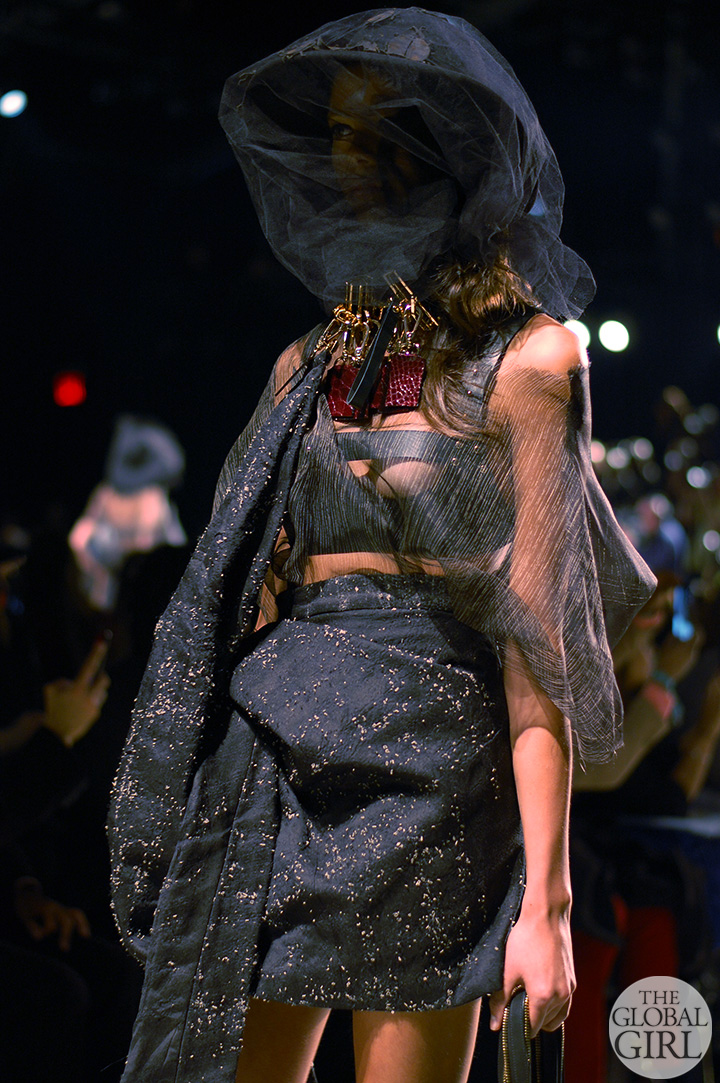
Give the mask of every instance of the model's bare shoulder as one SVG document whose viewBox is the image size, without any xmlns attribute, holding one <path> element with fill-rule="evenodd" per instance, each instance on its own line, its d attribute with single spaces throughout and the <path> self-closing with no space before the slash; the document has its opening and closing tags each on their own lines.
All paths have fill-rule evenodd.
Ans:
<svg viewBox="0 0 720 1083">
<path fill-rule="evenodd" d="M 508 372 L 515 368 L 528 367 L 542 372 L 565 375 L 588 366 L 587 354 L 575 333 L 546 314 L 539 314 L 531 319 L 516 336 L 509 346 L 503 366 Z"/>
</svg>

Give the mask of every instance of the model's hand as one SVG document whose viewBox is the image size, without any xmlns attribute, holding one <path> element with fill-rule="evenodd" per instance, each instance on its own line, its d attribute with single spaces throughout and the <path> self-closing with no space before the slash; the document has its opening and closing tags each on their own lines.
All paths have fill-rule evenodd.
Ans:
<svg viewBox="0 0 720 1083">
<path fill-rule="evenodd" d="M 539 1030 L 556 1030 L 567 1016 L 575 985 L 569 915 L 548 917 L 523 905 L 518 920 L 509 933 L 506 948 L 503 989 L 490 996 L 491 1029 L 500 1030 L 504 1009 L 516 988 L 525 987 L 528 998 L 531 1035 L 536 1036 Z"/>
<path fill-rule="evenodd" d="M 93 647 L 84 661 L 75 680 L 59 679 L 44 685 L 45 726 L 57 735 L 69 748 L 86 734 L 97 719 L 107 696 L 110 680 L 102 668 L 108 649 L 108 643 L 100 640 Z"/>
<path fill-rule="evenodd" d="M 35 882 L 23 881 L 16 886 L 15 897 L 15 909 L 18 917 L 32 938 L 38 941 L 57 933 L 59 948 L 68 952 L 74 933 L 86 938 L 90 936 L 90 929 L 87 917 L 81 909 L 67 907 L 56 901 L 45 897 L 39 885 Z"/>
</svg>

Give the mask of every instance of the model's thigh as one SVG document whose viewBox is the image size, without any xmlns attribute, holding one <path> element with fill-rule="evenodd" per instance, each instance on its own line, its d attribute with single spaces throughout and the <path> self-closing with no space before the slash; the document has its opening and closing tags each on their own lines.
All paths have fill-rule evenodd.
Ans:
<svg viewBox="0 0 720 1083">
<path fill-rule="evenodd" d="M 357 1083 L 465 1083 L 469 1072 L 481 1004 L 479 1000 L 472 1003 L 444 1010 L 409 1012 L 355 1012 L 353 1019 Z"/>
<path fill-rule="evenodd" d="M 330 1012 L 321 1007 L 295 1006 L 252 999 L 246 1017 L 242 1049 L 238 1058 L 236 1083 L 298 1083 L 306 1083 L 314 1057 Z"/>
</svg>

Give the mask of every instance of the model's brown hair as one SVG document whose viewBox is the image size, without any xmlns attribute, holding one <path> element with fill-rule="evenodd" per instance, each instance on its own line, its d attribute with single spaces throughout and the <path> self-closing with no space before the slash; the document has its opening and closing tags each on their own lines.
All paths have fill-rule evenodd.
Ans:
<svg viewBox="0 0 720 1083">
<path fill-rule="evenodd" d="M 504 249 L 499 247 L 493 260 L 487 264 L 449 259 L 439 264 L 432 273 L 429 297 L 433 313 L 440 325 L 426 354 L 427 366 L 421 409 L 432 424 L 446 431 L 450 429 L 464 433 L 468 430 L 468 423 L 458 407 L 458 397 L 468 395 L 462 386 L 462 371 L 466 364 L 483 353 L 493 336 L 511 316 L 539 307 L 530 287 L 511 268 Z"/>
</svg>

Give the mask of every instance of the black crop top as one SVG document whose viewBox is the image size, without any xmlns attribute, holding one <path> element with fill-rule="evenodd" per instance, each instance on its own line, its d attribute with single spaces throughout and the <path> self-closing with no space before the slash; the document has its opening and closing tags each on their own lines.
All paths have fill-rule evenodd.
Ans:
<svg viewBox="0 0 720 1083">
<path fill-rule="evenodd" d="M 304 439 L 288 507 L 293 542 L 290 556 L 284 567 L 284 577 L 291 583 L 301 583 L 307 556 L 334 553 L 381 553 L 394 557 L 399 572 L 420 569 L 420 560 L 452 557 L 476 548 L 477 520 L 467 512 L 483 499 L 495 527 L 483 539 L 485 559 L 491 556 L 497 564 L 500 550 L 512 535 L 513 511 L 487 473 L 476 439 L 449 436 L 424 428 L 397 428 L 336 431 L 324 396 L 320 397 L 316 423 Z"/>
</svg>

